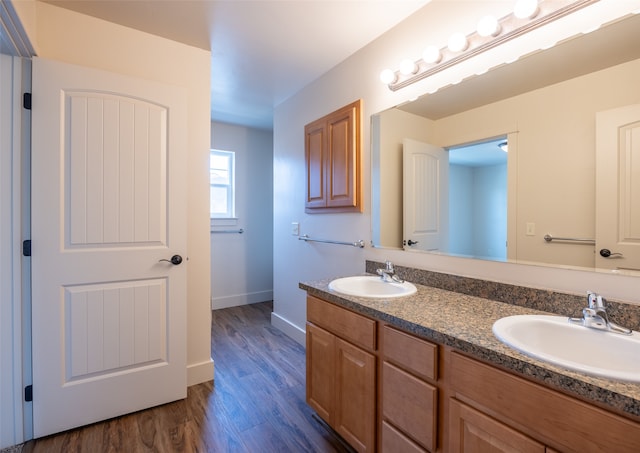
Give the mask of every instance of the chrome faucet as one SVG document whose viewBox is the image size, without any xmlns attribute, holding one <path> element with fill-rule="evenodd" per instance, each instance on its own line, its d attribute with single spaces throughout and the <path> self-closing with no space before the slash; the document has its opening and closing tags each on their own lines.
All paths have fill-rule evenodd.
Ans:
<svg viewBox="0 0 640 453">
<path fill-rule="evenodd" d="M 385 269 L 380 268 L 376 271 L 378 275 L 380 275 L 382 280 L 386 282 L 391 282 L 404 283 L 404 280 L 397 276 L 392 262 L 388 260 L 385 263 Z"/>
<path fill-rule="evenodd" d="M 582 325 L 586 327 L 597 329 L 610 331 L 616 333 L 627 335 L 631 335 L 632 330 L 621 326 L 609 320 L 606 309 L 605 300 L 602 296 L 588 290 L 587 295 L 588 306 L 582 309 L 583 317 L 581 318 L 569 318 L 569 322 Z"/>
</svg>

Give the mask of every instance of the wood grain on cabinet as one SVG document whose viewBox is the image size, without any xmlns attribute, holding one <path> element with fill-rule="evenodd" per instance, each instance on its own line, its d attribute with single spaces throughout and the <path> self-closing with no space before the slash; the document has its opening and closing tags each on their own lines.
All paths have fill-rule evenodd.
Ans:
<svg viewBox="0 0 640 453">
<path fill-rule="evenodd" d="M 383 419 L 392 424 L 427 450 L 432 452 L 436 450 L 437 430 L 437 388 L 398 368 L 388 362 L 384 362 L 382 376 L 382 405 Z"/>
<path fill-rule="evenodd" d="M 437 345 L 420 339 L 389 326 L 384 326 L 383 331 L 383 351 L 385 360 L 393 363 L 419 377 L 424 379 L 433 380 L 437 379 Z"/>
<path fill-rule="evenodd" d="M 329 424 L 333 422 L 335 399 L 335 346 L 336 336 L 312 324 L 306 323 L 306 395 L 307 403 L 315 410 L 317 414 Z"/>
<path fill-rule="evenodd" d="M 307 180 L 306 190 L 305 213 L 329 212 L 362 212 L 361 154 L 362 128 L 361 120 L 362 100 L 358 100 L 306 125 L 305 130 L 305 153 Z"/>
<path fill-rule="evenodd" d="M 438 346 L 385 324 L 382 329 L 382 343 L 381 352 L 384 359 L 381 366 L 381 387 L 379 400 L 381 405 L 381 423 L 388 425 L 426 451 L 433 452 L 437 450 L 438 428 L 438 389 L 436 380 L 438 376 Z M 382 429 L 381 434 L 381 444 L 387 446 L 396 442 L 406 444 L 389 430 Z M 394 449 L 383 448 L 382 452 L 394 452 Z"/>
<path fill-rule="evenodd" d="M 326 144 L 326 135 L 327 131 L 326 124 L 326 120 L 323 118 L 305 126 L 305 149 L 307 180 L 307 185 L 306 209 L 326 207 L 325 184 L 325 167 L 324 162 L 328 159 L 326 155 L 328 151 Z"/>
<path fill-rule="evenodd" d="M 545 446 L 540 443 L 472 408 L 452 399 L 450 403 L 450 442 L 449 447 L 452 453 L 545 453 Z"/>
<path fill-rule="evenodd" d="M 308 321 L 329 330 L 338 336 L 352 343 L 369 350 L 376 350 L 376 322 L 371 319 L 311 296 L 307 296 L 307 317 Z"/>
<path fill-rule="evenodd" d="M 376 447 L 376 396 L 377 374 L 376 337 L 377 323 L 369 318 L 308 295 L 307 300 L 307 362 L 306 366 L 307 380 L 307 402 L 332 428 L 358 452 L 374 452 Z"/>
<path fill-rule="evenodd" d="M 591 451 L 640 453 L 640 423 L 617 415 L 553 390 L 454 352 L 451 356 L 450 372 L 452 388 L 455 398 L 535 439 L 561 451 L 587 452 Z"/>
<path fill-rule="evenodd" d="M 382 435 L 381 452 L 406 453 L 426 453 L 426 451 L 394 427 L 383 420 L 381 427 Z"/>
<path fill-rule="evenodd" d="M 375 356 L 345 341 L 337 339 L 336 376 L 336 404 L 335 429 L 345 440 L 359 452 L 371 452 L 375 450 L 375 426 L 376 418 L 375 397 L 376 375 L 376 361 Z"/>
</svg>

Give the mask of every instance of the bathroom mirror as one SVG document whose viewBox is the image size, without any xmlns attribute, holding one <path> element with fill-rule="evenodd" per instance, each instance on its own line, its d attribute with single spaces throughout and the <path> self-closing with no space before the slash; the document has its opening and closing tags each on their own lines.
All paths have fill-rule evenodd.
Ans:
<svg viewBox="0 0 640 453">
<path fill-rule="evenodd" d="M 640 14 L 635 14 L 574 38 L 448 87 L 372 116 L 372 234 L 374 246 L 411 249 L 403 232 L 403 139 L 410 139 L 448 149 L 452 147 L 503 139 L 508 142 L 507 163 L 506 224 L 494 224 L 496 228 L 506 231 L 507 243 L 506 261 L 592 269 L 597 266 L 596 245 L 591 242 L 569 241 L 545 241 L 544 236 L 595 240 L 596 233 L 596 113 L 632 104 L 640 104 Z M 448 244 L 460 242 L 453 229 L 447 226 Z M 457 255 L 447 247 L 433 252 Z M 482 254 L 463 253 L 464 256 L 486 259 Z M 447 207 L 459 200 L 458 196 L 451 196 Z"/>
</svg>

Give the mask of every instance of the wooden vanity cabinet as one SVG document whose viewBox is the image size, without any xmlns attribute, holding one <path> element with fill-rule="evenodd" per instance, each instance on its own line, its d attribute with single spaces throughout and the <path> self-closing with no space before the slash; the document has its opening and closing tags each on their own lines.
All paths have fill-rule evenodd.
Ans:
<svg viewBox="0 0 640 453">
<path fill-rule="evenodd" d="M 448 453 L 521 452 L 525 453 L 594 452 L 640 453 L 640 421 L 606 410 L 465 355 L 448 346 L 438 345 L 391 326 L 314 297 L 307 297 L 307 403 L 358 452 L 405 453 L 443 452 Z"/>
<path fill-rule="evenodd" d="M 449 403 L 449 448 L 452 453 L 493 451 L 498 452 L 598 452 L 635 453 L 640 452 L 640 423 L 615 414 L 458 353 L 453 351 L 450 355 L 451 397 Z"/>
<path fill-rule="evenodd" d="M 375 452 L 376 432 L 376 322 L 368 318 L 311 296 L 307 300 L 307 380 L 306 387 L 307 403 L 339 434 L 358 452 Z"/>
</svg>

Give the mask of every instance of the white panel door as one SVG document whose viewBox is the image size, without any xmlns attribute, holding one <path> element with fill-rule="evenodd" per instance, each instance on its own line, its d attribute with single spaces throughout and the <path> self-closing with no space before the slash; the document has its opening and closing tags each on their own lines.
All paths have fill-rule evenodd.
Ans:
<svg viewBox="0 0 640 453">
<path fill-rule="evenodd" d="M 598 113 L 596 119 L 596 268 L 640 271 L 640 103 Z"/>
<path fill-rule="evenodd" d="M 448 244 L 448 202 L 449 169 L 448 154 L 444 149 L 411 139 L 403 139 L 403 245 L 405 250 L 422 250 L 447 252 Z"/>
<path fill-rule="evenodd" d="M 35 438 L 186 397 L 186 259 L 179 265 L 164 260 L 186 253 L 186 103 L 183 89 L 96 70 L 33 58 L 32 165 L 33 409 Z"/>
</svg>

